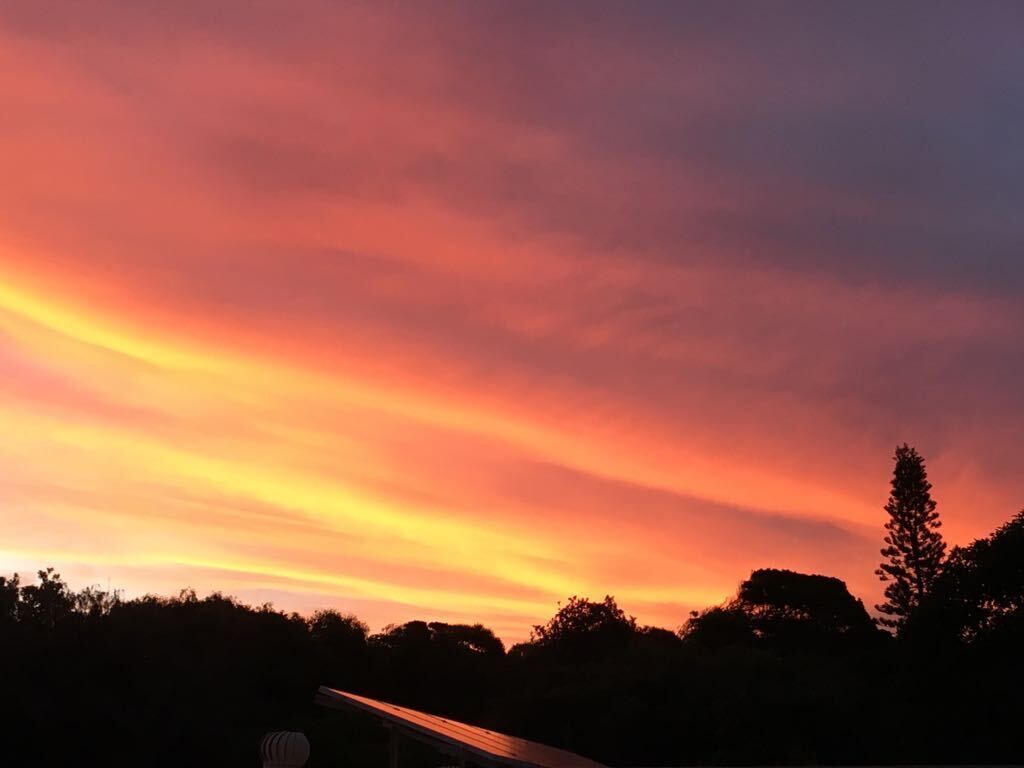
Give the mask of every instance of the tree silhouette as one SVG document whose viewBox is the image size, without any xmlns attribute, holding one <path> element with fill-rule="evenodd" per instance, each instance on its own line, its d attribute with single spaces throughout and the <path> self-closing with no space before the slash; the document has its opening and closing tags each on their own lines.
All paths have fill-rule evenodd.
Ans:
<svg viewBox="0 0 1024 768">
<path fill-rule="evenodd" d="M 756 570 L 741 584 L 736 597 L 723 606 L 714 607 L 701 612 L 695 611 L 679 632 L 685 641 L 713 651 L 736 645 L 749 645 L 756 640 L 767 642 L 777 647 L 800 649 L 812 646 L 822 648 L 834 646 L 837 641 L 870 639 L 879 633 L 860 600 L 850 594 L 844 582 L 833 577 L 800 573 L 788 570 L 767 568 Z"/>
<path fill-rule="evenodd" d="M 389 625 L 381 632 L 370 637 L 371 669 L 370 691 L 401 704 L 465 720 L 478 719 L 505 657 L 504 646 L 492 631 L 480 625 L 449 624 L 442 622 L 411 621 L 400 625 Z"/>
<path fill-rule="evenodd" d="M 953 641 L 970 644 L 1000 636 L 1024 638 L 1024 510 L 986 537 L 979 539 L 965 547 L 954 547 L 928 598 L 918 607 L 907 626 L 915 640 Z"/>
<path fill-rule="evenodd" d="M 97 586 L 88 586 L 73 595 L 73 603 L 75 611 L 80 614 L 94 618 L 106 616 L 121 603 L 121 593 L 117 590 L 109 591 L 103 590 Z"/>
<path fill-rule="evenodd" d="M 828 637 L 862 637 L 874 635 L 876 630 L 861 601 L 850 594 L 844 582 L 838 578 L 779 569 L 761 569 L 753 571 L 749 579 L 742 583 L 733 607 L 748 615 L 753 632 L 764 639 L 791 640 L 802 639 L 819 642 Z"/>
<path fill-rule="evenodd" d="M 323 683 L 334 687 L 349 688 L 365 683 L 365 670 L 368 659 L 368 626 L 355 616 L 342 614 L 334 610 L 321 610 L 316 612 L 306 621 L 313 650 L 317 657 L 318 667 L 323 677 Z"/>
<path fill-rule="evenodd" d="M 939 529 L 941 525 L 935 502 L 930 495 L 931 485 L 928 481 L 924 461 L 914 448 L 905 444 L 896 448 L 891 494 L 885 508 L 890 517 L 884 526 L 887 532 L 884 540 L 887 545 L 880 552 L 886 559 L 875 572 L 883 582 L 888 582 L 884 593 L 887 602 L 876 606 L 880 612 L 891 618 L 879 618 L 880 624 L 900 629 L 907 618 L 927 593 L 940 572 L 945 552 L 945 544 Z"/>
<path fill-rule="evenodd" d="M 0 576 L 0 624 L 17 622 L 20 597 L 20 576 L 16 573 L 9 577 Z"/>
<path fill-rule="evenodd" d="M 75 597 L 59 574 L 50 567 L 36 572 L 40 583 L 26 586 L 21 588 L 19 612 L 25 620 L 51 629 L 71 615 L 75 608 Z"/>
<path fill-rule="evenodd" d="M 599 602 L 572 596 L 545 625 L 535 625 L 531 636 L 532 644 L 560 656 L 570 656 L 581 659 L 604 655 L 609 652 L 622 649 L 631 640 L 637 629 L 636 621 L 622 610 L 611 595 Z"/>
<path fill-rule="evenodd" d="M 717 606 L 700 611 L 691 611 L 690 618 L 680 630 L 680 635 L 687 644 L 699 646 L 711 651 L 717 651 L 727 647 L 752 643 L 756 638 L 749 616 L 744 611 L 730 605 L 725 607 Z"/>
</svg>

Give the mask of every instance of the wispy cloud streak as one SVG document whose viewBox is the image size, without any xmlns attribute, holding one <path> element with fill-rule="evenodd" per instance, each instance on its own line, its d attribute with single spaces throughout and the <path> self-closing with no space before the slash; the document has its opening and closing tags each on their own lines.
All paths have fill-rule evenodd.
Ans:
<svg viewBox="0 0 1024 768">
<path fill-rule="evenodd" d="M 305 15 L 268 3 L 179 3 L 162 9 L 98 0 L 53 12 L 44 1 L 0 8 L 0 177 L 0 517 L 5 529 L 0 564 L 7 569 L 56 564 L 79 581 L 111 579 L 137 592 L 194 584 L 295 607 L 350 606 L 377 624 L 414 617 L 484 619 L 515 640 L 567 595 L 614 593 L 643 620 L 673 626 L 692 608 L 724 598 L 748 569 L 768 564 L 838 574 L 869 600 L 892 445 L 908 439 L 926 453 L 951 538 L 977 536 L 1020 506 L 1024 489 L 1014 453 L 1024 422 L 1024 317 L 1018 212 L 1024 199 L 1019 88 L 1019 8 L 992 4 L 980 12 L 782 5 L 788 13 L 668 4 L 634 10 L 596 2 L 585 17 L 568 5 L 447 4 L 440 8 L 310 5 Z"/>
</svg>

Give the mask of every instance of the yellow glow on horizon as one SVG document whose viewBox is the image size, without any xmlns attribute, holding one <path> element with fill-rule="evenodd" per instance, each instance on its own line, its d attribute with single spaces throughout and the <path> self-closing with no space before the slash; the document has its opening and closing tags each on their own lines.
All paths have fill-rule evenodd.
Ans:
<svg viewBox="0 0 1024 768">
<path fill-rule="evenodd" d="M 720 468 L 703 461 L 670 476 L 653 451 L 643 461 L 625 460 L 598 435 L 497 410 L 485 402 L 453 400 L 431 391 L 344 374 L 330 365 L 320 371 L 248 350 L 225 347 L 213 338 L 187 338 L 137 322 L 129 324 L 112 313 L 96 313 L 9 280 L 0 289 L 0 324 L 28 353 L 47 359 L 47 347 L 57 354 L 48 364 L 84 375 L 84 383 L 116 396 L 119 378 L 138 375 L 130 366 L 143 364 L 148 384 L 134 386 L 129 400 L 156 414 L 187 414 L 188 431 L 120 420 L 80 410 L 70 421 L 39 406 L 22 403 L 15 408 L 0 401 L 0 413 L 9 439 L 33 460 L 60 450 L 81 469 L 111 461 L 119 467 L 119 484 L 195 489 L 252 501 L 274 509 L 298 511 L 340 541 L 350 538 L 363 558 L 447 568 L 461 575 L 467 585 L 457 590 L 387 578 L 368 578 L 345 572 L 342 552 L 336 569 L 312 570 L 265 553 L 241 559 L 219 544 L 206 552 L 164 551 L 150 543 L 133 558 L 96 553 L 95 563 L 238 572 L 271 586 L 274 578 L 306 593 L 330 596 L 339 592 L 363 599 L 430 606 L 441 611 L 475 608 L 536 617 L 568 594 L 608 591 L 608 587 L 583 574 L 571 545 L 529 524 L 458 517 L 435 505 L 392 501 L 351 484 L 343 473 L 331 479 L 322 468 L 299 465 L 291 444 L 344 444 L 343 434 L 322 430 L 314 420 L 317 409 L 340 403 L 404 419 L 410 424 L 430 424 L 498 441 L 537 457 L 600 476 L 727 501 L 743 500 L 743 488 L 721 484 Z M 618 586 L 618 595 L 637 604 L 662 605 L 700 599 L 711 604 L 723 598 L 722 588 L 664 583 L 658 586 Z M 506 596 L 492 590 L 475 596 L 470 586 L 476 573 L 549 596 L 549 600 Z M 393 471 L 355 444 L 345 450 L 352 460 L 384 476 Z M 614 534 L 591 531 L 586 558 L 613 551 Z M 305 536 L 278 536 L 277 545 L 318 552 L 319 543 Z M 246 437 L 237 429 L 259 418 L 259 432 Z M 758 478 L 762 501 L 771 482 Z M 272 546 L 265 537 L 254 540 L 264 549 Z M 197 524 L 196 535 L 213 535 Z"/>
<path fill-rule="evenodd" d="M 831 517 L 855 523 L 864 519 L 865 505 L 827 488 L 806 485 L 800 498 L 791 497 L 792 480 L 751 467 L 723 466 L 718 460 L 691 452 L 658 460 L 657 454 L 647 454 L 640 463 L 618 454 L 599 434 L 585 435 L 499 411 L 470 401 L 453 401 L 428 390 L 405 388 L 400 382 L 382 386 L 377 380 L 357 378 L 337 370 L 323 371 L 212 344 L 189 346 L 165 333 L 130 331 L 110 319 L 92 320 L 88 312 L 58 307 L 34 294 L 0 286 L 0 307 L 66 336 L 169 368 L 183 368 L 240 381 L 297 396 L 309 403 L 340 400 L 413 419 L 501 439 L 547 458 L 594 474 L 686 494 L 700 499 L 770 510 L 790 509 L 798 513 L 815 515 L 827 508 Z"/>
</svg>

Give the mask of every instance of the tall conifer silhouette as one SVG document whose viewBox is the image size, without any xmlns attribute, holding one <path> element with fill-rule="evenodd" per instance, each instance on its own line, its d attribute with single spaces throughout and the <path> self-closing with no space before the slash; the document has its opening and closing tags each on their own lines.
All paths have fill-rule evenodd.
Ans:
<svg viewBox="0 0 1024 768">
<path fill-rule="evenodd" d="M 886 616 L 878 620 L 885 626 L 900 628 L 906 618 L 928 591 L 941 570 L 946 547 L 939 529 L 941 525 L 935 502 L 930 495 L 932 484 L 928 481 L 923 457 L 905 443 L 896 449 L 892 489 L 885 508 L 890 518 L 885 524 L 885 547 L 880 551 L 885 560 L 875 572 L 886 585 L 884 594 L 887 602 L 875 607 Z"/>
</svg>

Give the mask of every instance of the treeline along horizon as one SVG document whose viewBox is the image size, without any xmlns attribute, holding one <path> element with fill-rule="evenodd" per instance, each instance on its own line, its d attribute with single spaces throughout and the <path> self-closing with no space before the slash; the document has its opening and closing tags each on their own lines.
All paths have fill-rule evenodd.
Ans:
<svg viewBox="0 0 1024 768">
<path fill-rule="evenodd" d="M 385 765 L 384 731 L 367 718 L 316 708 L 311 701 L 317 685 L 326 684 L 562 747 L 615 766 L 795 764 L 1024 763 L 1024 510 L 984 539 L 947 551 L 923 459 L 907 445 L 897 448 L 878 576 L 887 584 L 877 621 L 837 578 L 770 568 L 754 570 L 729 601 L 692 614 L 676 631 L 640 625 L 607 596 L 601 601 L 572 596 L 527 641 L 508 648 L 482 624 L 412 621 L 372 634 L 359 618 L 326 609 L 307 617 L 243 603 L 217 592 L 202 599 L 193 591 L 128 600 L 93 586 L 74 593 L 53 569 L 40 570 L 34 583 L 0 576 L 0 749 L 11 765 L 255 765 L 259 737 L 270 729 L 301 729 L 313 743 L 310 767 Z M 403 765 L 437 765 L 437 757 L 413 744 L 404 746 Z"/>
</svg>

